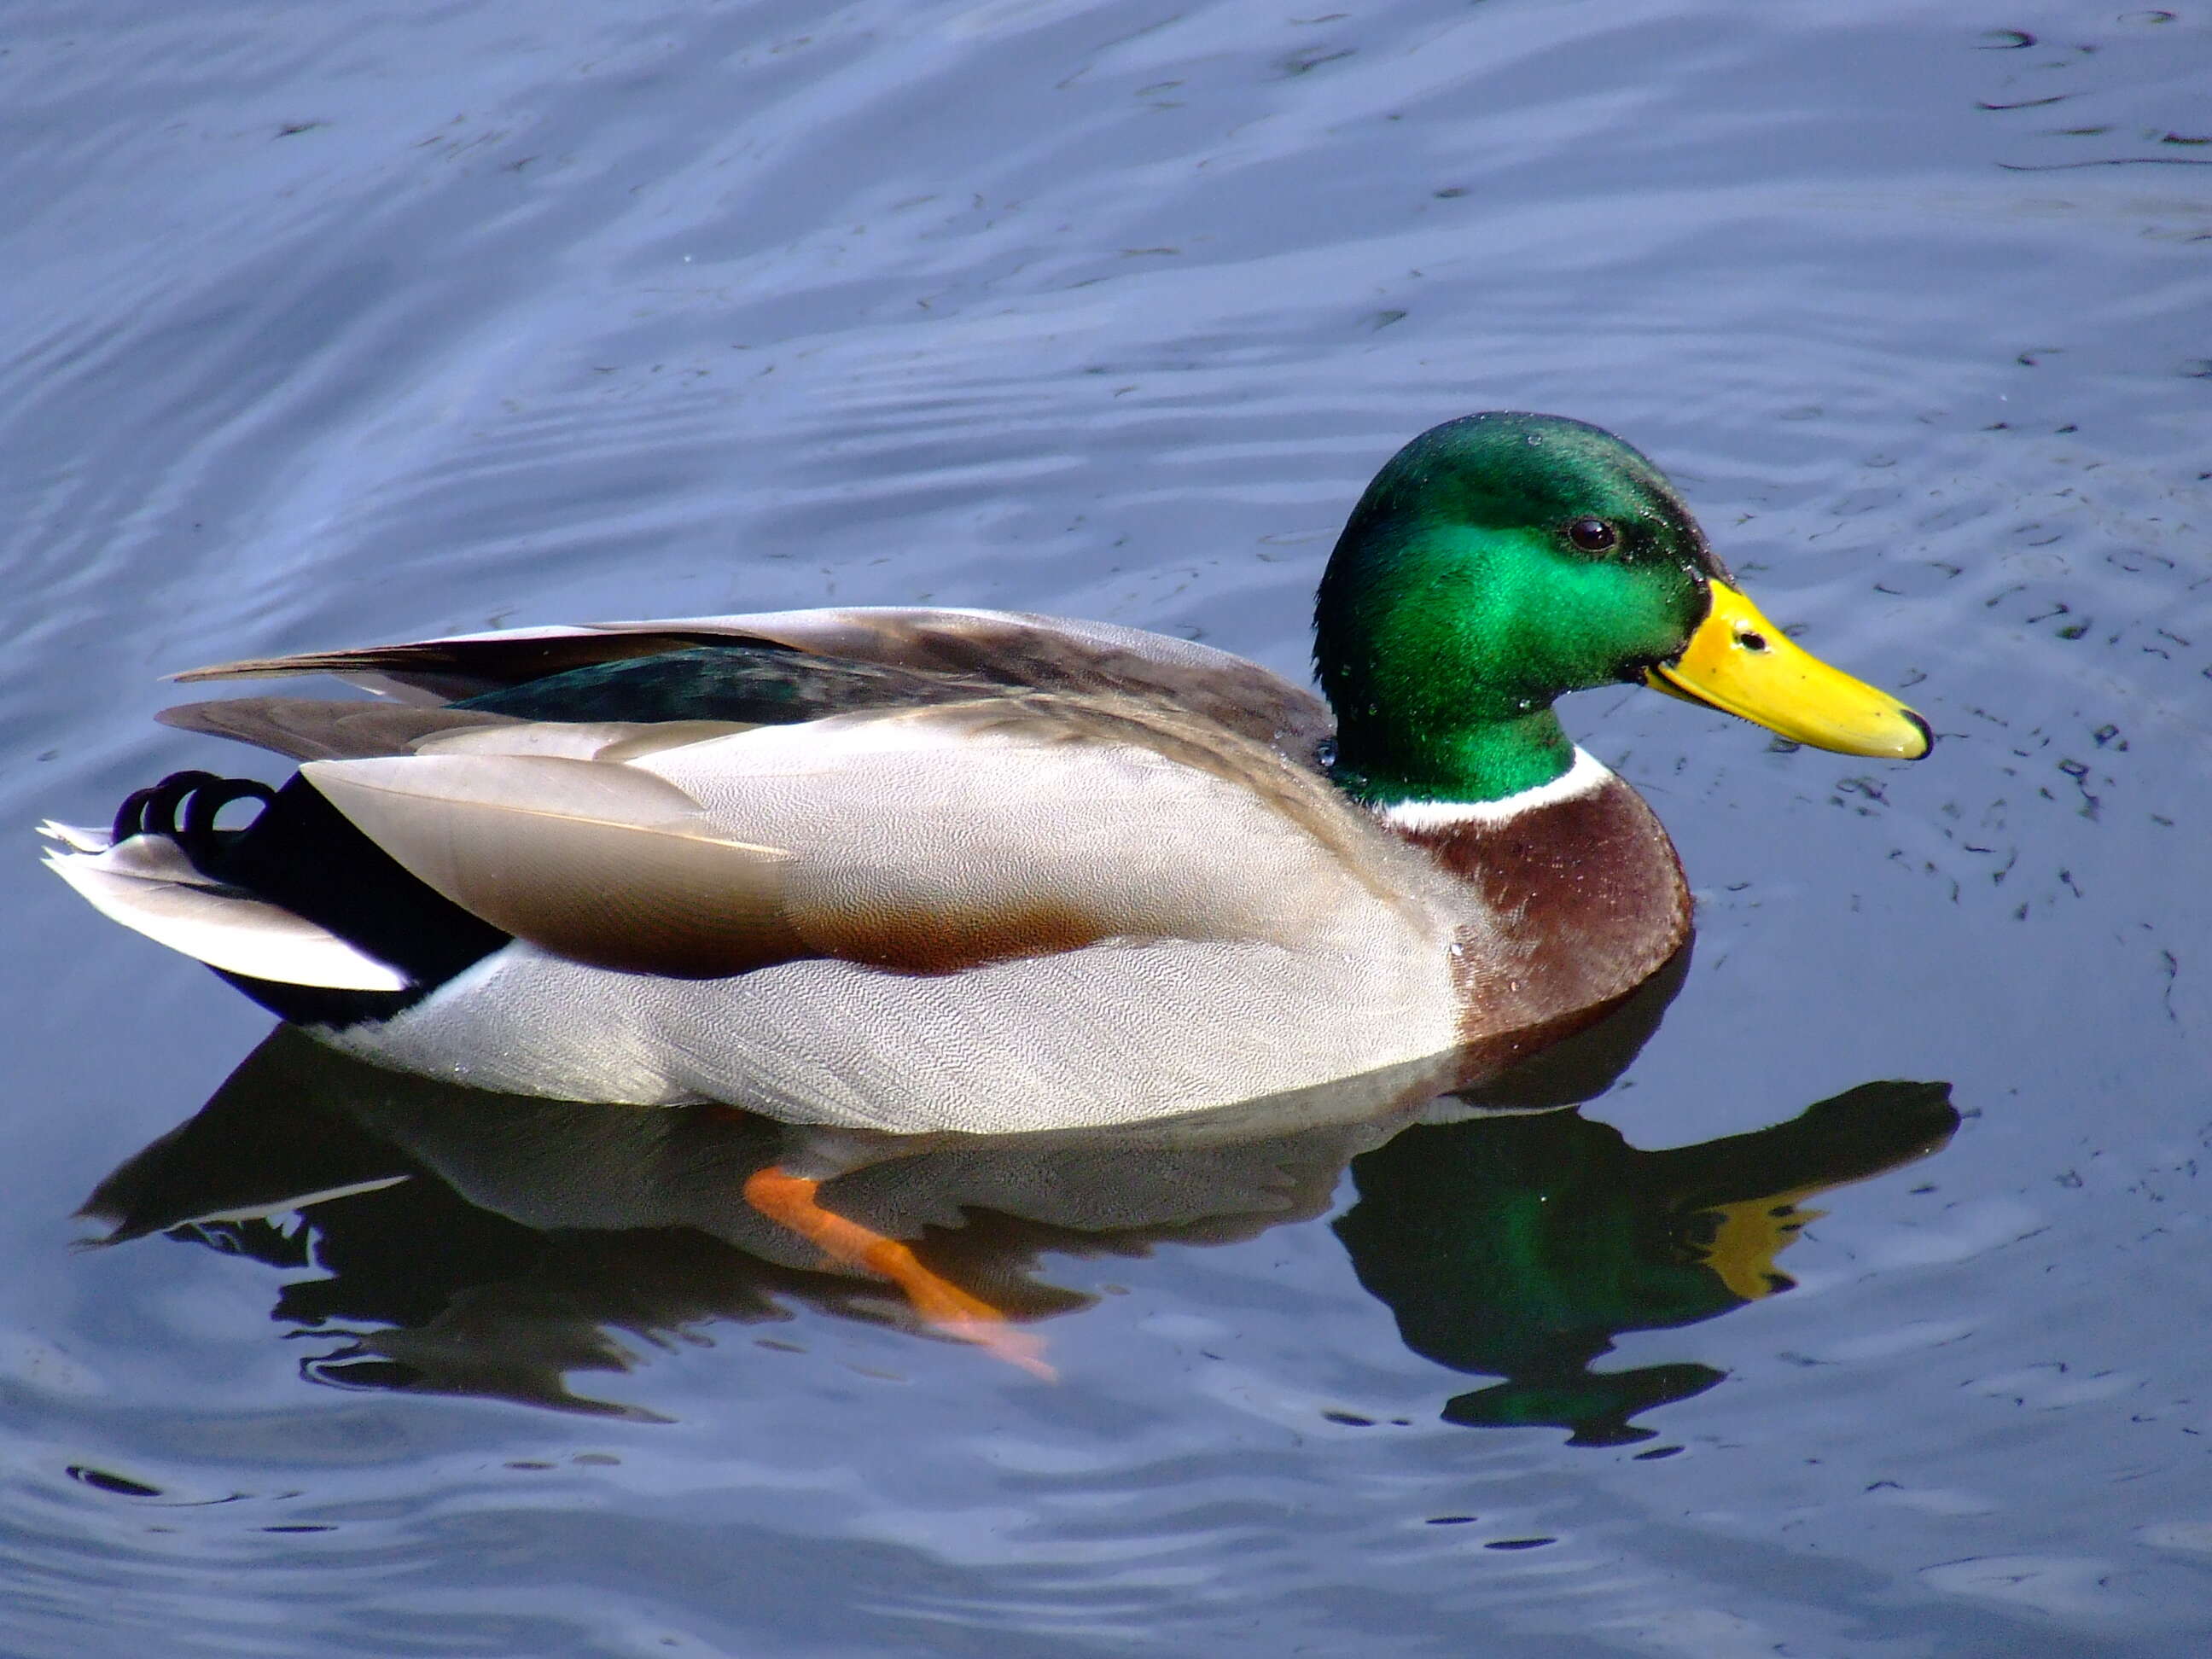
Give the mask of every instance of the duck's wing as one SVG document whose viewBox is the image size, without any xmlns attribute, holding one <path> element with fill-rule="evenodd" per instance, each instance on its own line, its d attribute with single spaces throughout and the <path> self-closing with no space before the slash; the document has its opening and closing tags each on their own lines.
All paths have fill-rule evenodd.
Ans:
<svg viewBox="0 0 2212 1659">
<path fill-rule="evenodd" d="M 694 739 L 644 726 L 600 745 L 547 746 L 534 726 L 478 727 L 430 738 L 407 756 L 309 763 L 305 778 L 402 867 L 465 910 L 538 947 L 590 965 L 681 978 L 722 977 L 780 962 L 823 957 L 902 974 L 942 975 L 996 961 L 1062 953 L 1109 939 L 1259 939 L 1295 948 L 1334 933 L 1353 908 L 1391 914 L 1414 933 L 1427 925 L 1396 845 L 1319 779 L 1263 744 L 1136 701 L 1066 700 L 1031 696 L 738 731 Z"/>
<path fill-rule="evenodd" d="M 410 757 L 310 764 L 304 778 L 398 863 L 447 898 L 522 942 L 386 1024 L 340 1034 L 355 1053 L 402 1069 L 465 1074 L 480 1087 L 647 1103 L 708 1098 L 748 1104 L 787 1121 L 892 1130 L 1010 1131 L 1137 1121 L 1298 1090 L 1449 1050 L 1462 1040 L 1462 972 L 1450 948 L 1474 924 L 1459 887 L 1313 774 L 1263 744 L 1136 701 L 1057 700 L 1036 694 L 748 731 L 626 757 L 494 754 L 498 731 L 458 732 Z"/>
<path fill-rule="evenodd" d="M 986 685 L 1066 694 L 1156 697 L 1306 761 L 1333 727 L 1325 707 L 1310 694 L 1247 659 L 1194 642 L 1115 625 L 985 610 L 857 607 L 516 629 L 395 645 L 244 660 L 179 674 L 184 681 L 325 673 L 419 701 L 473 697 L 579 670 L 715 647 L 749 647 L 883 671 L 866 706 L 945 700 L 923 690 L 931 681 L 972 690 Z"/>
<path fill-rule="evenodd" d="M 998 690 L 983 682 L 799 653 L 757 642 L 731 641 L 590 665 L 477 695 L 465 703 L 437 704 L 263 696 L 187 703 L 161 711 L 157 719 L 173 726 L 254 744 L 302 761 L 374 757 L 411 752 L 433 736 L 467 728 L 518 724 L 630 727 L 637 725 L 732 727 L 797 723 L 858 710 L 913 708 L 968 700 Z"/>
<path fill-rule="evenodd" d="M 518 715 L 451 706 L 436 707 L 306 698 L 260 697 L 221 700 L 182 705 L 160 711 L 155 719 L 177 728 L 246 743 L 304 763 L 468 750 L 473 743 L 489 753 L 555 755 L 588 759 L 613 750 L 612 759 L 747 730 L 762 722 L 672 718 L 644 720 L 531 720 Z"/>
<path fill-rule="evenodd" d="M 309 698 L 252 697 L 189 703 L 159 711 L 156 720 L 173 727 L 245 743 L 301 761 L 367 757 L 410 752 L 416 741 L 441 732 L 485 726 L 501 726 L 521 723 L 513 716 L 451 708 Z"/>
</svg>

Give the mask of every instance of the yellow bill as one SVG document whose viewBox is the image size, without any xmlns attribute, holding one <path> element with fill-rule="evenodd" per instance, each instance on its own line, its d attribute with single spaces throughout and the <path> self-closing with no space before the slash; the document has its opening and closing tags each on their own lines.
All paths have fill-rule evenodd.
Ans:
<svg viewBox="0 0 2212 1659">
<path fill-rule="evenodd" d="M 1927 755 L 1933 736 L 1923 719 L 1893 696 L 1847 675 L 1802 650 L 1764 617 L 1747 597 L 1722 580 L 1712 580 L 1711 612 L 1678 658 L 1648 672 L 1645 683 L 1667 694 L 1717 708 L 1760 725 L 1791 740 L 1840 753 L 1912 760 Z"/>
</svg>

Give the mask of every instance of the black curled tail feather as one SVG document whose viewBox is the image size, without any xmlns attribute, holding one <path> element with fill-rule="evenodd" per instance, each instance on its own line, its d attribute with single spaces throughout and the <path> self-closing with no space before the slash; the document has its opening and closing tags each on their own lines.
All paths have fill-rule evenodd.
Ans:
<svg viewBox="0 0 2212 1659">
<path fill-rule="evenodd" d="M 217 832 L 216 817 L 226 807 L 241 799 L 253 799 L 265 808 L 275 800 L 276 790 L 257 779 L 224 778 L 204 771 L 186 770 L 171 774 L 156 785 L 133 792 L 124 800 L 113 820 L 112 839 L 118 842 L 139 834 L 163 836 L 176 842 L 197 868 L 211 876 L 218 872 L 210 866 L 220 861 L 226 843 L 241 832 Z"/>
</svg>

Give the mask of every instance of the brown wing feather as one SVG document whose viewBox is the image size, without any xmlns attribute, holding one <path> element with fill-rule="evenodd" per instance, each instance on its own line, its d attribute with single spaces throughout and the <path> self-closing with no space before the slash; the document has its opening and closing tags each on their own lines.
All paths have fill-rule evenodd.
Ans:
<svg viewBox="0 0 2212 1659">
<path fill-rule="evenodd" d="M 340 676 L 377 675 L 450 698 L 462 698 L 586 666 L 678 651 L 728 639 L 727 632 L 602 632 L 595 630 L 424 641 L 242 660 L 184 672 L 171 677 L 179 682 L 273 678 L 324 673 Z"/>
<path fill-rule="evenodd" d="M 304 698 L 256 697 L 184 704 L 160 711 L 155 718 L 171 727 L 243 742 L 301 761 L 362 758 L 408 753 L 413 743 L 434 734 L 465 728 L 519 725 L 512 717 L 467 710 Z"/>
<path fill-rule="evenodd" d="M 239 661 L 179 673 L 179 681 L 325 673 L 378 679 L 455 699 L 582 667 L 720 643 L 755 643 L 939 678 L 1076 696 L 1127 696 L 1162 702 L 1276 748 L 1308 768 L 1334 722 L 1319 699 L 1256 664 L 1211 648 L 1139 630 L 1012 612 L 860 607 L 602 625 L 571 629 L 547 629 Z"/>
<path fill-rule="evenodd" d="M 1069 696 L 1127 696 L 1167 702 L 1193 715 L 1273 745 L 1309 764 L 1319 743 L 1334 731 L 1333 719 L 1321 701 L 1254 662 L 1162 635 L 1018 612 L 855 608 L 848 610 L 770 614 L 741 619 L 752 635 L 796 649 Z"/>
<path fill-rule="evenodd" d="M 688 978 L 719 977 L 814 952 L 783 918 L 782 872 L 788 853 L 716 836 L 696 803 L 665 781 L 631 768 L 565 757 L 431 757 L 308 764 L 302 775 L 371 839 L 434 890 L 506 932 L 568 957 L 612 969 Z"/>
<path fill-rule="evenodd" d="M 947 974 L 994 961 L 1072 950 L 1108 936 L 1115 927 L 1082 906 L 1042 895 L 1012 904 L 938 901 L 921 912 L 896 903 L 826 904 L 811 890 L 794 896 L 788 879 L 789 852 L 717 836 L 691 798 L 654 775 L 618 764 L 562 757 L 434 755 L 403 761 L 309 765 L 303 773 L 348 818 L 425 884 L 497 927 L 561 955 L 602 967 L 686 978 L 717 978 L 805 957 L 830 957 L 910 974 Z"/>
</svg>

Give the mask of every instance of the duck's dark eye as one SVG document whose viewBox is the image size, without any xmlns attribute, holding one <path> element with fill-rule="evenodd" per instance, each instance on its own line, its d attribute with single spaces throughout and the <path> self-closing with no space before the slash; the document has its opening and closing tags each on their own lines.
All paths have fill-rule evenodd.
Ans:
<svg viewBox="0 0 2212 1659">
<path fill-rule="evenodd" d="M 1611 523 L 1592 517 L 1584 517 L 1571 522 L 1567 528 L 1568 538 L 1577 550 L 1589 553 L 1604 552 L 1614 547 L 1619 540 L 1618 532 Z"/>
</svg>

